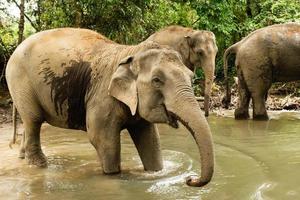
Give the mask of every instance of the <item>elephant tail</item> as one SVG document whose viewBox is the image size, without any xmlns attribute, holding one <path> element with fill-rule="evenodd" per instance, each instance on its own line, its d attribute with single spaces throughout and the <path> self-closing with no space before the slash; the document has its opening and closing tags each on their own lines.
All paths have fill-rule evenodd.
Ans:
<svg viewBox="0 0 300 200">
<path fill-rule="evenodd" d="M 240 43 L 239 42 L 235 44 L 226 49 L 225 53 L 224 51 L 223 60 L 224 70 L 224 74 L 225 82 L 224 80 L 226 91 L 226 95 L 224 100 L 223 101 L 226 109 L 228 109 L 229 105 L 231 101 L 231 92 L 229 88 L 228 73 L 228 60 L 230 55 L 232 54 L 236 54 L 238 47 Z"/>
<path fill-rule="evenodd" d="M 12 105 L 13 111 L 12 115 L 13 129 L 13 135 L 12 139 L 9 144 L 9 147 L 12 148 L 12 145 L 16 143 L 17 135 L 17 121 L 16 123 L 17 117 L 17 110 L 14 104 Z"/>
</svg>

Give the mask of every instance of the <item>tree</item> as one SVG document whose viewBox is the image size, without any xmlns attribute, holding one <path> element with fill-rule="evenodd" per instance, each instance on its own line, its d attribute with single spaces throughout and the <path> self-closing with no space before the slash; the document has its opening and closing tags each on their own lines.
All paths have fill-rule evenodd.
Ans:
<svg viewBox="0 0 300 200">
<path fill-rule="evenodd" d="M 25 1 L 23 0 L 21 0 L 19 7 L 20 11 L 19 27 L 18 34 L 18 44 L 19 44 L 23 41 L 24 25 L 25 21 L 24 17 L 25 9 Z"/>
<path fill-rule="evenodd" d="M 151 34 L 163 27 L 175 24 L 192 27 L 198 29 L 210 30 L 216 35 L 219 52 L 217 56 L 217 62 L 216 70 L 217 80 L 223 80 L 223 69 L 222 56 L 225 49 L 234 43 L 240 40 L 252 31 L 265 26 L 278 23 L 282 23 L 290 21 L 296 21 L 300 22 L 300 7 L 299 0 L 190 0 L 186 1 L 180 0 L 78 0 L 21 0 L 26 4 L 26 8 L 23 13 L 25 22 L 24 33 L 25 37 L 35 32 L 48 29 L 62 27 L 78 27 L 91 29 L 103 34 L 116 42 L 128 44 L 135 44 L 144 40 Z M 17 32 L 17 23 L 15 19 L 9 21 L 9 13 L 5 13 L 6 18 L 0 20 L 0 36 L 2 43 L 1 51 L 5 51 L 8 58 L 12 51 L 16 46 L 19 36 Z M 0 2 L 0 14 L 5 11 L 5 3 Z M 6 0 L 10 3 L 13 3 L 20 8 L 19 0 Z M 0 70 L 2 70 L 4 61 L 3 54 L 0 57 Z M 197 76 L 202 77 L 199 71 Z"/>
</svg>

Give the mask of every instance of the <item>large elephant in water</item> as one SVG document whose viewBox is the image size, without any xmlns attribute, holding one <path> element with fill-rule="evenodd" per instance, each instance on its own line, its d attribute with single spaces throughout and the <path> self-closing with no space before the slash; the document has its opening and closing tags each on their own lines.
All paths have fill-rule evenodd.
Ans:
<svg viewBox="0 0 300 200">
<path fill-rule="evenodd" d="M 230 92 L 227 73 L 228 69 L 228 59 L 230 54 L 236 54 L 235 64 L 237 68 L 238 82 L 239 102 L 238 107 L 235 111 L 235 119 L 245 119 L 249 118 L 249 102 L 251 97 L 253 105 L 253 119 L 263 120 L 268 119 L 265 103 L 268 91 L 273 82 L 284 82 L 300 80 L 300 23 L 287 23 L 285 24 L 273 25 L 254 31 L 242 40 L 227 49 L 224 54 L 224 69 L 226 88 L 226 96 L 225 100 L 227 108 L 230 101 Z"/>
<path fill-rule="evenodd" d="M 196 30 L 179 26 L 169 26 L 157 32 L 150 36 L 147 40 L 154 41 L 158 43 L 163 45 L 167 45 L 171 47 L 178 52 L 179 52 L 183 60 L 183 63 L 194 72 L 195 68 L 200 66 L 203 69 L 205 77 L 204 105 L 205 116 L 209 116 L 209 104 L 211 92 L 212 87 L 214 79 L 215 64 L 215 60 L 218 49 L 216 43 L 215 36 L 212 32 L 208 31 L 200 30 Z"/>
<path fill-rule="evenodd" d="M 145 170 L 157 171 L 163 169 L 159 136 L 155 123 L 166 123 L 175 128 L 178 127 L 178 119 L 188 129 L 198 145 L 201 157 L 201 178 L 189 178 L 187 183 L 192 186 L 201 186 L 207 184 L 212 178 L 214 167 L 214 157 L 212 140 L 209 126 L 196 101 L 191 85 L 192 72 L 184 65 L 178 53 L 171 49 L 166 49 L 153 42 L 144 42 L 134 46 L 120 45 L 93 31 L 82 29 L 63 28 L 45 31 L 32 35 L 17 48 L 9 60 L 6 71 L 6 77 L 10 93 L 24 124 L 25 130 L 25 137 L 20 153 L 21 157 L 26 158 L 29 163 L 42 167 L 47 165 L 46 158 L 42 151 L 40 141 L 40 125 L 45 121 L 54 126 L 69 129 L 78 129 L 86 131 L 91 143 L 95 148 L 101 161 L 104 174 L 120 173 L 120 133 L 121 129 L 127 129 L 138 151 Z"/>
</svg>

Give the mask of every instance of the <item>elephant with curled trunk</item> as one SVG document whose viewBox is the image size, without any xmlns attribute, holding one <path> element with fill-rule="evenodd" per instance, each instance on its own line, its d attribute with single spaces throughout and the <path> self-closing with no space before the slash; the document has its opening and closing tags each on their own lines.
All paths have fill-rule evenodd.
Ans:
<svg viewBox="0 0 300 200">
<path fill-rule="evenodd" d="M 228 69 L 228 59 L 230 54 L 236 54 L 235 64 L 237 68 L 238 82 L 239 102 L 238 107 L 235 111 L 235 119 L 245 119 L 249 118 L 249 102 L 251 97 L 253 105 L 253 119 L 264 120 L 268 119 L 265 103 L 268 91 L 273 82 L 284 82 L 300 80 L 300 23 L 287 23 L 285 24 L 273 25 L 254 31 L 242 40 L 227 49 L 224 54 L 224 69 L 226 88 L 226 96 L 225 100 L 227 108 L 230 102 L 230 92 L 227 73 Z"/>
<path fill-rule="evenodd" d="M 21 147 L 20 157 L 27 159 L 30 164 L 43 167 L 47 166 L 46 158 L 42 151 L 40 141 L 40 126 L 45 121 L 54 126 L 69 129 L 77 129 L 86 131 L 91 143 L 96 149 L 105 174 L 120 173 L 120 130 L 127 129 L 137 149 L 145 170 L 155 171 L 163 169 L 163 165 L 158 131 L 154 123 L 165 123 L 175 128 L 178 128 L 178 120 L 186 126 L 197 143 L 201 157 L 201 178 L 189 178 L 187 183 L 192 186 L 203 186 L 211 180 L 214 168 L 214 155 L 211 134 L 208 124 L 197 103 L 191 85 L 192 72 L 184 66 L 180 57 L 176 51 L 164 48 L 153 42 L 144 42 L 134 46 L 121 45 L 113 42 L 98 33 L 84 29 L 63 28 L 44 31 L 33 35 L 27 39 L 15 50 L 8 63 L 6 71 L 7 82 L 13 101 L 17 108 L 24 124 L 25 132 L 25 138 Z"/>
<path fill-rule="evenodd" d="M 157 32 L 150 36 L 147 40 L 156 42 L 163 45 L 167 45 L 171 47 L 178 52 L 179 52 L 183 60 L 183 62 L 190 70 L 194 71 L 196 67 L 200 67 L 204 70 L 205 80 L 204 103 L 205 116 L 209 116 L 209 104 L 212 86 L 214 80 L 215 62 L 215 58 L 218 50 L 215 39 L 215 35 L 209 31 L 200 30 L 196 30 L 179 26 L 169 26 Z"/>
</svg>

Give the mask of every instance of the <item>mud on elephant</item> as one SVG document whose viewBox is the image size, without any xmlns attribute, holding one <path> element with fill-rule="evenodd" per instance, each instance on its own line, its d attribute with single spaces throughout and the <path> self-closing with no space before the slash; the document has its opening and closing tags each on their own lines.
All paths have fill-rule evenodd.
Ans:
<svg viewBox="0 0 300 200">
<path fill-rule="evenodd" d="M 207 184 L 212 178 L 214 167 L 214 157 L 211 133 L 207 122 L 199 107 L 192 90 L 191 83 L 192 72 L 185 67 L 176 51 L 164 48 L 153 42 L 144 42 L 134 46 L 121 45 L 113 42 L 98 33 L 89 30 L 81 29 L 64 28 L 51 30 L 38 33 L 25 40 L 14 52 L 7 65 L 6 76 L 11 95 L 24 124 L 25 130 L 25 137 L 21 151 L 21 157 L 26 158 L 31 165 L 46 166 L 48 161 L 42 151 L 40 141 L 40 125 L 45 121 L 54 126 L 70 129 L 78 129 L 86 131 L 91 143 L 95 148 L 102 165 L 103 172 L 107 174 L 120 173 L 120 133 L 121 129 L 127 129 L 137 149 L 145 170 L 157 171 L 162 169 L 163 165 L 158 131 L 154 123 L 166 123 L 175 128 L 178 128 L 178 120 L 184 124 L 196 141 L 201 157 L 201 178 L 191 178 L 186 182 L 192 186 L 201 186 Z"/>
<path fill-rule="evenodd" d="M 200 30 L 196 30 L 179 26 L 169 26 L 157 32 L 150 36 L 147 40 L 156 42 L 163 45 L 167 45 L 171 47 L 178 52 L 179 52 L 183 60 L 183 62 L 190 70 L 194 71 L 196 67 L 200 67 L 204 70 L 205 80 L 204 103 L 205 116 L 209 116 L 209 106 L 211 91 L 214 79 L 215 65 L 215 60 L 218 49 L 216 43 L 215 36 L 212 32 L 208 31 Z"/>
<path fill-rule="evenodd" d="M 236 54 L 235 64 L 237 68 L 239 100 L 238 107 L 235 111 L 235 119 L 245 119 L 249 118 L 249 105 L 250 99 L 252 99 L 253 107 L 253 119 L 262 120 L 268 119 L 265 102 L 267 98 L 267 95 L 272 83 L 277 82 L 284 82 L 300 80 L 300 23 L 287 23 L 285 24 L 274 25 L 256 30 L 239 42 L 233 45 L 226 50 L 224 54 L 224 69 L 226 88 L 226 107 L 228 107 L 230 100 L 230 92 L 227 73 L 228 69 L 228 59 L 230 54 Z"/>
</svg>

